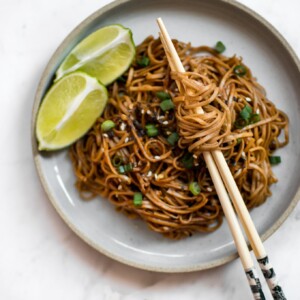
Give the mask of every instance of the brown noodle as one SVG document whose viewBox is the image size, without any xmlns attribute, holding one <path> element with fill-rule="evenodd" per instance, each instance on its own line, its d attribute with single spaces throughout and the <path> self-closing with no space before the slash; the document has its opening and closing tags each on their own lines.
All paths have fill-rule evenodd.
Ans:
<svg viewBox="0 0 300 300">
<path fill-rule="evenodd" d="M 99 195 L 106 197 L 120 210 L 132 217 L 138 216 L 146 222 L 151 229 L 173 239 L 178 239 L 196 232 L 210 232 L 216 230 L 222 223 L 222 210 L 212 182 L 201 153 L 205 150 L 221 149 L 241 192 L 247 207 L 252 208 L 262 204 L 271 193 L 270 185 L 277 181 L 271 170 L 269 157 L 272 152 L 288 143 L 288 117 L 267 99 L 264 89 L 256 82 L 248 68 L 245 76 L 237 76 L 234 72 L 235 67 L 244 63 L 236 56 L 229 58 L 219 54 L 214 49 L 207 47 L 195 47 L 175 40 L 174 43 L 187 73 L 183 74 L 171 73 L 160 40 L 149 37 L 137 47 L 137 61 L 146 55 L 150 60 L 150 65 L 141 68 L 135 61 L 123 77 L 108 87 L 110 96 L 108 105 L 91 130 L 71 147 L 70 153 L 77 179 L 76 185 L 82 197 L 86 199 Z M 259 121 L 238 129 L 235 125 L 241 111 L 247 105 L 261 117 Z M 156 91 L 167 91 L 172 97 L 177 109 L 163 112 L 160 107 L 160 101 L 156 95 Z M 159 130 L 158 137 L 148 137 L 145 133 L 145 127 L 147 123 L 155 124 Z M 120 161 L 124 164 L 132 164 L 134 170 L 120 175 L 115 161 Z M 101 124 L 106 120 L 113 120 L 117 126 L 111 131 L 105 134 L 101 130 Z M 174 148 L 165 140 L 171 133 L 177 131 L 181 137 Z M 189 182 L 197 181 L 201 188 L 201 193 L 195 197 L 189 190 Z M 143 195 L 142 206 L 135 206 L 133 202 L 133 194 L 140 191 Z M 190 152 L 189 159 L 193 160 L 193 167 L 189 169 L 184 167 L 183 158 Z M 184 88 L 185 93 L 179 93 L 174 80 L 180 81 Z M 201 106 L 205 114 L 198 114 L 194 111 Z M 283 128 L 284 142 L 278 139 Z"/>
</svg>

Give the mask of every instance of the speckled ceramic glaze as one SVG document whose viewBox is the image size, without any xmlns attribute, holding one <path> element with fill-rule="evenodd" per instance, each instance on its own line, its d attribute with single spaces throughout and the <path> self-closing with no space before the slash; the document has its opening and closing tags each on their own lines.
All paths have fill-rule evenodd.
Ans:
<svg viewBox="0 0 300 300">
<path fill-rule="evenodd" d="M 229 56 L 235 54 L 242 56 L 262 85 L 266 88 L 268 96 L 277 106 L 288 114 L 291 124 L 289 146 L 277 152 L 282 158 L 282 163 L 273 169 L 279 180 L 272 188 L 273 195 L 265 204 L 251 212 L 252 217 L 263 240 L 269 237 L 283 222 L 296 204 L 299 197 L 300 162 L 299 158 L 300 146 L 299 138 L 300 120 L 299 105 L 300 83 L 299 63 L 293 52 L 278 32 L 259 16 L 243 6 L 232 1 L 210 0 L 130 0 L 128 1 L 117 1 L 99 10 L 82 22 L 61 44 L 50 60 L 43 74 L 36 94 L 32 122 L 32 139 L 34 158 L 42 184 L 57 211 L 74 232 L 94 248 L 116 260 L 143 269 L 167 272 L 185 272 L 210 268 L 228 262 L 237 256 L 234 244 L 226 222 L 213 234 L 197 234 L 190 238 L 179 241 L 170 241 L 147 229 L 146 225 L 138 220 L 130 220 L 121 214 L 116 212 L 109 202 L 101 198 L 88 202 L 81 200 L 74 186 L 75 179 L 67 150 L 50 153 L 38 153 L 34 132 L 36 115 L 41 99 L 52 81 L 55 71 L 68 52 L 83 38 L 98 28 L 110 24 L 119 23 L 132 29 L 135 43 L 139 43 L 148 35 L 158 36 L 157 17 L 162 17 L 172 38 L 176 38 L 186 42 L 191 41 L 193 45 L 214 45 L 219 39 L 228 47 L 225 54 Z"/>
</svg>

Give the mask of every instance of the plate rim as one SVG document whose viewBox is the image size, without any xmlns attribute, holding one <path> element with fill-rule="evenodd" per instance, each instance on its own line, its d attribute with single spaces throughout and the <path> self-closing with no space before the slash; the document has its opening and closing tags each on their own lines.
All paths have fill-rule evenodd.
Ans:
<svg viewBox="0 0 300 300">
<path fill-rule="evenodd" d="M 36 118 L 41 99 L 41 95 L 46 83 L 49 72 L 52 70 L 55 63 L 60 56 L 63 50 L 76 35 L 84 28 L 102 15 L 122 4 L 131 2 L 136 0 L 115 0 L 110 3 L 101 7 L 80 22 L 64 39 L 52 55 L 42 73 L 35 93 L 31 117 L 31 135 L 32 153 L 35 166 L 40 182 L 48 198 L 58 214 L 73 232 L 86 243 L 97 251 L 114 260 L 133 267 L 144 270 L 151 271 L 169 273 L 177 273 L 190 272 L 204 270 L 220 266 L 233 260 L 239 256 L 237 252 L 212 261 L 208 263 L 199 263 L 192 266 L 170 267 L 165 267 L 153 266 L 134 262 L 123 257 L 114 254 L 100 246 L 78 229 L 73 223 L 69 221 L 68 217 L 60 208 L 54 196 L 51 192 L 48 184 L 43 172 L 40 159 L 41 156 L 38 150 L 35 132 Z M 245 5 L 234 0 L 214 0 L 221 3 L 228 4 L 242 11 L 253 18 L 271 32 L 285 49 L 300 73 L 300 60 L 288 42 L 276 28 L 259 14 Z M 297 192 L 286 209 L 272 226 L 260 236 L 263 242 L 269 238 L 281 226 L 291 213 L 296 206 L 300 198 L 300 186 L 298 186 Z"/>
</svg>

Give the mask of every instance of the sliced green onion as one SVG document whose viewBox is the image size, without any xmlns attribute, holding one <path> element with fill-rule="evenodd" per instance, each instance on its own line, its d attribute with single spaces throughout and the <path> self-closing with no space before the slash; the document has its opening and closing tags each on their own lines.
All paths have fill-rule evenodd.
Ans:
<svg viewBox="0 0 300 300">
<path fill-rule="evenodd" d="M 279 156 L 269 156 L 269 160 L 271 165 L 276 165 L 280 163 L 281 163 L 281 157 Z"/>
<path fill-rule="evenodd" d="M 114 128 L 115 127 L 115 123 L 114 122 L 110 120 L 108 120 L 104 121 L 101 125 L 101 128 L 103 132 L 106 132 Z"/>
<path fill-rule="evenodd" d="M 142 204 L 143 197 L 142 193 L 138 192 L 135 192 L 133 198 L 133 204 L 136 206 L 141 206 Z"/>
<path fill-rule="evenodd" d="M 249 121 L 249 120 L 251 117 L 252 113 L 252 109 L 249 105 L 245 105 L 245 107 L 241 110 L 240 115 L 241 118 L 245 120 Z"/>
<path fill-rule="evenodd" d="M 167 100 L 163 100 L 160 104 L 160 106 L 163 111 L 167 111 L 173 109 L 174 109 L 175 106 L 174 105 L 173 101 L 170 99 L 165 99 Z"/>
<path fill-rule="evenodd" d="M 186 169 L 191 169 L 193 167 L 194 163 L 194 161 L 193 154 L 188 152 L 189 153 L 186 153 L 183 157 L 181 161 L 182 161 L 183 165 Z"/>
<path fill-rule="evenodd" d="M 153 124 L 148 124 L 144 127 L 146 128 L 146 133 L 149 137 L 153 137 L 157 136 L 159 132 L 157 127 Z"/>
<path fill-rule="evenodd" d="M 160 91 L 156 93 L 156 96 L 161 100 L 171 99 L 171 98 L 170 94 L 162 91 Z"/>
<path fill-rule="evenodd" d="M 235 70 L 233 70 L 236 75 L 239 76 L 244 76 L 247 72 L 247 70 L 245 66 L 241 65 L 237 65 L 234 69 Z"/>
<path fill-rule="evenodd" d="M 130 164 L 122 165 L 118 166 L 118 172 L 121 174 L 123 174 L 133 171 L 133 165 L 132 163 L 128 163 Z"/>
<path fill-rule="evenodd" d="M 118 172 L 121 174 L 125 174 L 126 173 L 125 169 L 123 165 L 122 165 L 118 167 Z"/>
<path fill-rule="evenodd" d="M 223 53 L 226 49 L 225 45 L 220 41 L 218 41 L 215 46 L 215 50 L 219 53 Z"/>
<path fill-rule="evenodd" d="M 142 67 L 145 67 L 149 65 L 150 64 L 150 60 L 147 56 L 143 56 L 143 57 L 138 60 L 137 59 L 137 64 Z"/>
<path fill-rule="evenodd" d="M 116 155 L 112 158 L 112 162 L 113 166 L 118 167 L 123 163 L 123 158 L 117 155 Z"/>
<path fill-rule="evenodd" d="M 173 146 L 176 144 L 179 139 L 179 136 L 177 132 L 174 132 L 170 134 L 167 139 L 168 143 Z"/>
<path fill-rule="evenodd" d="M 249 125 L 249 121 L 247 120 L 245 120 L 240 118 L 236 120 L 234 124 L 234 125 L 237 129 L 241 129 L 248 125 Z"/>
<path fill-rule="evenodd" d="M 121 76 L 117 78 L 117 82 L 118 81 L 125 83 L 126 83 L 127 80 L 126 79 L 122 74 Z"/>
<path fill-rule="evenodd" d="M 191 193 L 195 196 L 199 195 L 201 190 L 199 184 L 197 182 L 193 182 L 189 184 L 189 189 Z"/>
<path fill-rule="evenodd" d="M 250 124 L 252 124 L 256 123 L 260 121 L 260 115 L 258 114 L 252 114 L 250 118 Z"/>
</svg>

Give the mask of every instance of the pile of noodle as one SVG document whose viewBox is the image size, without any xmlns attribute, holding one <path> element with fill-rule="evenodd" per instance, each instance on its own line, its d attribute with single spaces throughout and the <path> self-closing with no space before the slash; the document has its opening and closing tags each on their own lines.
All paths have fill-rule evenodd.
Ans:
<svg viewBox="0 0 300 300">
<path fill-rule="evenodd" d="M 248 208 L 259 206 L 271 195 L 270 185 L 277 181 L 272 172 L 269 157 L 273 151 L 288 143 L 288 117 L 267 99 L 264 89 L 258 84 L 248 68 L 244 76 L 235 75 L 234 68 L 239 65 L 243 65 L 241 59 L 235 56 L 229 58 L 218 53 L 213 49 L 205 46 L 196 48 L 181 42 L 173 41 L 187 73 L 171 73 L 163 48 L 159 40 L 149 36 L 137 49 L 136 60 L 124 75 L 109 86 L 109 102 L 103 114 L 96 122 L 91 130 L 71 147 L 70 153 L 77 180 L 76 185 L 83 198 L 88 199 L 99 195 L 108 199 L 119 210 L 131 217 L 139 217 L 146 222 L 151 229 L 173 239 L 178 239 L 196 232 L 210 232 L 215 230 L 222 224 L 223 214 L 219 201 L 201 153 L 206 150 L 210 151 L 216 149 L 222 150 Z M 255 113 L 259 115 L 259 121 L 240 128 L 235 126 L 241 111 L 246 105 L 250 106 Z M 175 105 L 175 110 L 162 111 L 160 107 L 161 100 L 156 96 L 158 91 L 164 91 L 170 94 Z M 115 161 L 133 165 L 133 170 L 120 175 Z M 149 137 L 144 127 L 149 123 L 156 125 L 160 133 L 155 137 Z M 116 125 L 114 129 L 106 133 L 101 131 L 101 124 L 106 120 L 112 120 Z M 189 189 L 189 182 L 198 182 L 201 189 L 200 195 L 194 196 Z M 168 144 L 167 137 L 174 132 L 179 132 L 180 139 L 175 146 Z M 134 205 L 133 198 L 136 191 L 143 194 L 142 205 Z M 149 66 L 140 66 L 137 62 L 146 57 L 150 60 Z M 183 162 L 187 155 L 192 162 L 192 166 L 187 168 Z M 178 91 L 175 80 L 180 81 L 184 89 L 184 93 Z M 204 110 L 205 114 L 197 114 L 194 110 L 200 107 Z M 284 142 L 278 141 L 282 131 Z"/>
</svg>

